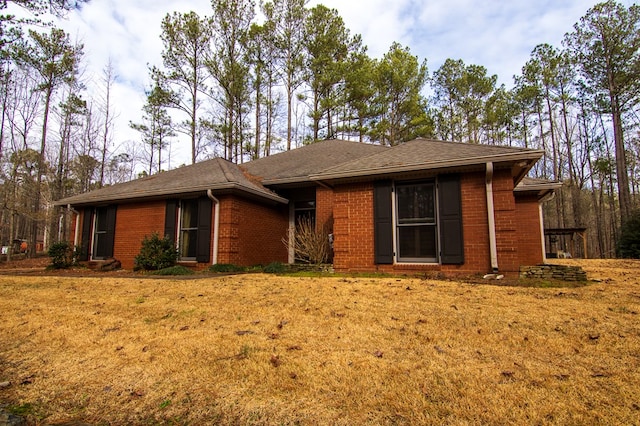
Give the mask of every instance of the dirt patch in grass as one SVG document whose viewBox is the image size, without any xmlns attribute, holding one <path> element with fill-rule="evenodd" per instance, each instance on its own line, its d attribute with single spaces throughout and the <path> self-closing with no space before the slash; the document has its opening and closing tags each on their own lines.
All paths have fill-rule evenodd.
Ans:
<svg viewBox="0 0 640 426">
<path fill-rule="evenodd" d="M 602 281 L 578 288 L 534 288 L 494 286 L 416 278 L 377 277 L 281 277 L 259 274 L 185 280 L 167 279 L 146 280 L 137 277 L 0 276 L 0 384 L 0 402 L 27 417 L 31 423 L 86 422 L 92 424 L 470 424 L 636 424 L 640 413 L 640 286 L 637 261 L 569 261 L 583 266 L 590 276 Z"/>
</svg>

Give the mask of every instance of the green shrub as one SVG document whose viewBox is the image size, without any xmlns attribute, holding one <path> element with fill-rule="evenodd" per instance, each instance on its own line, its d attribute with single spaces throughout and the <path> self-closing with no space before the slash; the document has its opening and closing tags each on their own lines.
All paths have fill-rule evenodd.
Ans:
<svg viewBox="0 0 640 426">
<path fill-rule="evenodd" d="M 159 270 L 150 272 L 152 275 L 169 276 L 192 275 L 196 272 L 188 268 L 181 265 L 177 265 L 170 267 L 164 268 Z"/>
<path fill-rule="evenodd" d="M 141 250 L 134 260 L 135 265 L 135 269 L 152 270 L 159 270 L 171 267 L 176 264 L 178 257 L 178 252 L 173 242 L 169 237 L 160 238 L 158 234 L 154 233 L 149 237 L 145 236 L 142 242 Z"/>
<path fill-rule="evenodd" d="M 245 268 L 232 264 L 214 264 L 209 267 L 209 271 L 212 272 L 222 273 L 237 272 L 241 272 L 245 270 Z"/>
<path fill-rule="evenodd" d="M 69 242 L 65 241 L 61 241 L 52 245 L 48 251 L 48 255 L 51 259 L 51 263 L 50 267 L 54 269 L 65 269 L 70 267 L 76 263 L 77 257 L 77 253 Z"/>
<path fill-rule="evenodd" d="M 621 229 L 620 236 L 616 249 L 617 256 L 621 258 L 632 258 L 636 259 L 640 258 L 640 211 L 636 211 L 628 220 Z"/>
<path fill-rule="evenodd" d="M 284 273 L 287 269 L 287 267 L 283 264 L 279 262 L 272 262 L 264 267 L 263 272 L 268 273 L 276 274 L 280 273 Z"/>
</svg>

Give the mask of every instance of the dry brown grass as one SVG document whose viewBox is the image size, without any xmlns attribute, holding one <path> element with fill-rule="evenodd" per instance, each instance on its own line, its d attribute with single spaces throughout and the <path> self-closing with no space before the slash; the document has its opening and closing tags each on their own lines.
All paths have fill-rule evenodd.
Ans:
<svg viewBox="0 0 640 426">
<path fill-rule="evenodd" d="M 640 424 L 640 262 L 592 261 L 583 264 L 591 276 L 605 281 L 580 288 L 521 288 L 402 278 L 299 278 L 250 275 L 192 280 L 0 276 L 0 380 L 12 383 L 0 391 L 0 402 L 28 412 L 30 422 L 47 424 L 78 419 L 93 424 L 468 424 Z"/>
</svg>

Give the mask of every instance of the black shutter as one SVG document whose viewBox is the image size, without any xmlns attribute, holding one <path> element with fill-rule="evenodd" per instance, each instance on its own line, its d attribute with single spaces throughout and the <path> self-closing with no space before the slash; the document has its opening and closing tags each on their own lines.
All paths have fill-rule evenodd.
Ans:
<svg viewBox="0 0 640 426">
<path fill-rule="evenodd" d="M 392 181 L 379 181 L 374 183 L 374 192 L 373 196 L 374 206 L 374 232 L 375 264 L 393 264 L 393 234 L 392 211 Z"/>
<path fill-rule="evenodd" d="M 197 237 L 196 260 L 198 262 L 209 262 L 210 258 L 211 236 L 212 201 L 207 197 L 198 198 L 198 220 Z"/>
<path fill-rule="evenodd" d="M 175 243 L 177 222 L 176 217 L 178 201 L 174 200 L 168 200 L 166 204 L 165 217 L 164 233 L 164 237 L 168 237 L 171 241 Z"/>
<path fill-rule="evenodd" d="M 91 236 L 91 229 L 92 215 L 93 209 L 87 207 L 84 210 L 83 215 L 81 236 L 80 243 L 80 253 L 78 259 L 80 261 L 89 261 L 89 248 Z"/>
<path fill-rule="evenodd" d="M 113 257 L 114 253 L 115 226 L 116 224 L 116 213 L 117 207 L 114 205 L 106 207 L 106 222 L 105 245 L 105 257 L 109 258 Z"/>
<path fill-rule="evenodd" d="M 439 175 L 438 182 L 439 208 L 440 240 L 441 244 L 441 262 L 444 264 L 464 264 L 464 243 L 462 229 L 462 216 L 461 199 L 460 178 L 458 174 Z"/>
</svg>

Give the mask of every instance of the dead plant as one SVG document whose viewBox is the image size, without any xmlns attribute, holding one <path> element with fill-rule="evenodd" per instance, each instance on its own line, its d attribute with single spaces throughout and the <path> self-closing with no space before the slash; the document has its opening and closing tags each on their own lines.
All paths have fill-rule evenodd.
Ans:
<svg viewBox="0 0 640 426">
<path fill-rule="evenodd" d="M 289 235 L 282 240 L 289 250 L 292 242 L 295 255 L 295 260 L 303 263 L 318 264 L 328 263 L 331 252 L 330 233 L 327 226 L 317 227 L 313 218 L 306 216 L 302 216 L 297 220 L 295 228 L 293 238 Z"/>
</svg>

